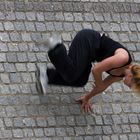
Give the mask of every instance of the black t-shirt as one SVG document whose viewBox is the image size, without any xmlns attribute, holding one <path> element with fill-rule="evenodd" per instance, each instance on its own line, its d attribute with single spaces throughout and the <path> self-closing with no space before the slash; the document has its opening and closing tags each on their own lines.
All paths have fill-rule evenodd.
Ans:
<svg viewBox="0 0 140 140">
<path fill-rule="evenodd" d="M 123 46 L 119 43 L 106 36 L 105 35 L 104 33 L 100 39 L 100 46 L 97 52 L 96 59 L 97 62 L 99 62 L 109 57 L 113 56 L 115 52 L 118 48 L 122 48 L 126 50 L 128 52 L 129 58 L 128 62 L 124 65 L 120 67 L 114 68 L 111 69 L 106 72 L 113 76 L 120 77 L 124 77 L 124 75 L 121 75 L 117 76 L 119 75 L 114 75 L 110 73 L 111 70 L 123 67 L 131 63 L 132 61 L 132 59 L 129 51 Z"/>
</svg>

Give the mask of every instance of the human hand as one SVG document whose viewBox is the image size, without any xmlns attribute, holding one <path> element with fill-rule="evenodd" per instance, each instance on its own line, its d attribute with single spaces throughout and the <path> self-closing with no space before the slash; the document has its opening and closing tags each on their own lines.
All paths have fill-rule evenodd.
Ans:
<svg viewBox="0 0 140 140">
<path fill-rule="evenodd" d="M 81 106 L 82 110 L 87 113 L 91 111 L 92 111 L 92 106 L 89 100 L 86 99 L 86 95 L 83 96 L 82 95 L 79 99 L 75 100 L 81 104 Z"/>
</svg>

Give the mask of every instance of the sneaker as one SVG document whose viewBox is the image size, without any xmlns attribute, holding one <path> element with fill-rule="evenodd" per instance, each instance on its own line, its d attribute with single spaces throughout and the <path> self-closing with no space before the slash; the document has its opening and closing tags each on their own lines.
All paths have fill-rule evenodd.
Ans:
<svg viewBox="0 0 140 140">
<path fill-rule="evenodd" d="M 50 49 L 52 49 L 56 47 L 57 45 L 62 43 L 62 41 L 60 37 L 55 35 L 51 37 L 46 39 L 47 40 L 42 41 L 44 40 L 37 42 L 37 45 L 43 45 L 49 48 Z"/>
<path fill-rule="evenodd" d="M 37 82 L 36 83 L 36 87 L 39 93 L 43 93 L 45 96 L 47 93 L 48 83 L 47 68 L 46 66 L 37 66 L 36 76 Z"/>
</svg>

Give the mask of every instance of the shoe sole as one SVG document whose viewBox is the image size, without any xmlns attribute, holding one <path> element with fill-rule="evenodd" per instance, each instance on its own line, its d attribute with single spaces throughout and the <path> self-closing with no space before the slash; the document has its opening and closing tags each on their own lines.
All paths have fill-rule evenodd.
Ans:
<svg viewBox="0 0 140 140">
<path fill-rule="evenodd" d="M 44 94 L 45 95 L 46 95 L 47 89 L 47 84 L 48 80 L 47 79 L 46 68 L 43 69 L 43 67 L 37 67 L 37 73 L 36 71 L 37 81 L 37 87 L 38 91 Z"/>
<path fill-rule="evenodd" d="M 37 71 L 35 73 L 36 78 L 37 82 L 36 80 L 36 86 L 37 90 L 39 93 L 43 93 L 43 91 L 40 81 L 40 77 L 39 79 L 40 75 L 40 71 L 38 67 L 37 66 Z"/>
</svg>

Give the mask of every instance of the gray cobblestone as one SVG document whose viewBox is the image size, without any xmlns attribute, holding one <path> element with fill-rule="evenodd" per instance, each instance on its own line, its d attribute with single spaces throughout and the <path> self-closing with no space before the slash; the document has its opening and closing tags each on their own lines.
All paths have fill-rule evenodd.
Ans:
<svg viewBox="0 0 140 140">
<path fill-rule="evenodd" d="M 73 30 L 73 26 L 72 23 L 65 22 L 63 23 L 64 29 L 65 31 L 69 31 Z"/>
<path fill-rule="evenodd" d="M 9 36 L 7 33 L 0 33 L 0 40 L 6 42 L 10 41 Z"/>
<path fill-rule="evenodd" d="M 116 125 L 112 125 L 112 129 L 115 134 L 119 134 L 122 133 L 122 127 L 121 129 L 120 125 L 114 124 Z"/>
<path fill-rule="evenodd" d="M 137 140 L 137 136 L 133 134 L 131 134 L 127 137 L 129 137 L 129 139 Z"/>
<path fill-rule="evenodd" d="M 13 136 L 16 138 L 23 138 L 23 131 L 20 129 L 16 129 L 14 130 L 13 131 Z"/>
<path fill-rule="evenodd" d="M 25 22 L 25 26 L 27 31 L 35 31 L 35 25 L 31 22 Z"/>
<path fill-rule="evenodd" d="M 134 132 L 139 133 L 140 132 L 140 128 L 139 125 L 130 125 L 132 132 Z"/>
<path fill-rule="evenodd" d="M 38 128 L 34 129 L 35 136 L 38 137 L 43 137 L 44 135 L 43 129 L 41 128 Z"/>
<path fill-rule="evenodd" d="M 2 133 L 2 137 L 3 139 L 8 138 L 12 138 L 12 131 L 10 130 L 2 130 L 1 133 Z"/>
<path fill-rule="evenodd" d="M 34 136 L 33 130 L 28 128 L 24 128 L 26 129 L 23 129 L 23 132 L 25 137 L 29 137 L 29 138 Z"/>
<path fill-rule="evenodd" d="M 5 30 L 12 31 L 14 30 L 14 26 L 12 22 L 4 22 L 4 26 Z"/>
<path fill-rule="evenodd" d="M 58 31 L 62 31 L 63 30 L 63 26 L 62 23 L 56 22 L 54 24 L 56 30 Z"/>
<path fill-rule="evenodd" d="M 17 53 L 17 58 L 19 62 L 27 62 L 28 61 L 26 53 Z"/>
<path fill-rule="evenodd" d="M 136 114 L 130 114 L 129 117 L 130 122 L 133 123 L 138 123 L 138 118 Z"/>
<path fill-rule="evenodd" d="M 130 133 L 131 132 L 130 127 L 129 125 L 122 125 L 121 128 L 122 126 L 123 133 Z"/>
<path fill-rule="evenodd" d="M 84 135 L 85 133 L 84 129 L 81 127 L 76 127 L 74 128 L 75 130 L 76 136 Z"/>
<path fill-rule="evenodd" d="M 17 42 L 21 41 L 21 35 L 18 33 L 12 32 L 14 33 L 10 33 L 10 37 L 12 41 Z"/>
<path fill-rule="evenodd" d="M 36 20 L 36 17 L 34 12 L 26 12 L 25 15 L 26 13 L 27 20 L 31 21 Z"/>
<path fill-rule="evenodd" d="M 89 78 L 90 83 L 83 87 L 77 88 L 53 86 L 49 86 L 47 96 L 44 96 L 38 93 L 36 87 L 36 79 L 35 74 L 36 68 L 36 64 L 41 63 L 47 64 L 49 60 L 46 48 L 34 45 L 36 41 L 49 37 L 53 34 L 58 33 L 62 38 L 67 50 L 69 50 L 70 43 L 78 31 L 84 28 L 88 28 L 107 33 L 111 38 L 121 43 L 129 49 L 135 62 L 139 63 L 140 59 L 139 51 L 140 27 L 139 4 L 138 0 L 76 0 L 72 1 L 68 0 L 64 1 L 60 0 L 47 1 L 43 0 L 39 1 L 34 0 L 30 1 L 26 0 L 27 1 L 0 1 L 0 11 L 0 41 L 1 39 L 0 48 L 0 94 L 1 92 L 0 101 L 0 139 L 25 140 L 92 140 L 123 140 L 140 139 L 140 131 L 139 122 L 140 118 L 139 97 L 133 95 L 132 91 L 123 84 L 122 82 L 114 84 L 105 91 L 105 93 L 94 97 L 92 101 L 93 105 L 91 114 L 87 114 L 82 112 L 80 105 L 75 102 L 75 99 L 80 97 L 82 93 L 86 92 L 92 88 L 91 83 L 93 79 Z"/>
<path fill-rule="evenodd" d="M 41 12 L 37 13 L 36 17 L 37 15 L 37 20 L 40 21 L 45 21 L 44 14 L 43 12 Z"/>
<path fill-rule="evenodd" d="M 21 77 L 19 73 L 12 73 L 11 72 L 10 77 L 11 82 L 16 83 L 20 83 L 21 81 Z"/>
<path fill-rule="evenodd" d="M 112 130 L 110 126 L 103 126 L 103 130 L 104 134 L 112 134 Z"/>
<path fill-rule="evenodd" d="M 44 23 L 37 22 L 35 23 L 37 31 L 46 31 L 46 27 Z"/>
<path fill-rule="evenodd" d="M 24 12 L 15 12 L 16 18 L 16 19 L 21 20 L 25 20 L 26 17 Z"/>
<path fill-rule="evenodd" d="M 6 15 L 6 19 L 11 21 L 15 20 L 15 14 L 12 12 L 7 12 Z"/>
<path fill-rule="evenodd" d="M 29 42 L 27 41 L 32 41 L 31 37 L 29 33 L 23 32 L 25 33 L 22 33 L 21 37 L 22 35 L 22 40 L 26 42 L 26 41 Z"/>
<path fill-rule="evenodd" d="M 55 129 L 53 128 L 45 128 L 44 131 L 46 136 L 55 136 L 56 134 L 55 133 Z"/>
</svg>

